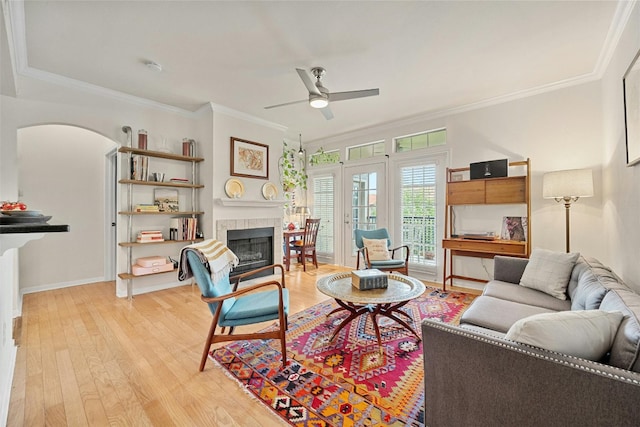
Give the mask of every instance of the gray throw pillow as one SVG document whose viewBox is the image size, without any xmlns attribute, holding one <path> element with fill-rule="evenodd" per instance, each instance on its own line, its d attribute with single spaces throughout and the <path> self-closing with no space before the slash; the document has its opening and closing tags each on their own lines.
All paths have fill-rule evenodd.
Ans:
<svg viewBox="0 0 640 427">
<path fill-rule="evenodd" d="M 610 312 L 599 310 L 580 310 L 552 313 L 545 313 L 534 315 L 518 320 L 509 330 L 506 335 L 507 339 L 589 360 L 597 361 L 603 358 L 611 347 L 623 317 L 622 313 L 618 311 Z"/>
<path fill-rule="evenodd" d="M 566 291 L 573 268 L 580 254 L 578 253 L 561 253 L 537 248 L 533 250 L 520 281 L 520 285 L 541 291 L 561 300 L 567 300 Z"/>
</svg>

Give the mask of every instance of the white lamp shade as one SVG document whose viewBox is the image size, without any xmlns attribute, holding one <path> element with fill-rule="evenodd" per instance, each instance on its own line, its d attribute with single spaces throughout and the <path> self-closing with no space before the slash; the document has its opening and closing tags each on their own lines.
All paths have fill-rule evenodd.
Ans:
<svg viewBox="0 0 640 427">
<path fill-rule="evenodd" d="M 573 170 L 567 170 L 550 172 L 543 175 L 543 198 L 585 197 L 593 197 L 593 178 L 591 169 L 575 169 Z"/>
</svg>

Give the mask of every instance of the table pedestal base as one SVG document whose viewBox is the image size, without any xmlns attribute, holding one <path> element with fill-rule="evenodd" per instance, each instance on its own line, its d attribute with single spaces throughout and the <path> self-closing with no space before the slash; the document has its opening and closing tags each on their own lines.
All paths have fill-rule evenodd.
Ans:
<svg viewBox="0 0 640 427">
<path fill-rule="evenodd" d="M 411 321 L 413 320 L 408 314 L 398 309 L 409 303 L 405 301 L 399 303 L 367 304 L 356 304 L 336 299 L 334 300 L 341 306 L 328 313 L 327 318 L 333 314 L 344 310 L 349 312 L 349 316 L 343 320 L 334 332 L 330 339 L 331 342 L 343 328 L 353 320 L 358 317 L 364 315 L 369 314 L 373 324 L 380 351 L 382 351 L 382 347 L 380 330 L 376 320 L 376 316 L 383 316 L 391 319 L 413 334 L 416 338 L 418 343 L 422 339 L 417 333 L 406 321 L 396 316 L 396 313 L 405 317 Z"/>
</svg>

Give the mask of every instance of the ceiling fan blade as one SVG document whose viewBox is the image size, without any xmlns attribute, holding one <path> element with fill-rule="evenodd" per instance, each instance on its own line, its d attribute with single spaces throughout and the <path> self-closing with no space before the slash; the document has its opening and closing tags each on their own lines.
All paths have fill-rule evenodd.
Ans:
<svg viewBox="0 0 640 427">
<path fill-rule="evenodd" d="M 306 70 L 303 69 L 295 68 L 308 91 L 313 94 L 321 95 L 321 93 L 317 87 L 315 85 L 307 73 Z"/>
<path fill-rule="evenodd" d="M 342 92 L 329 93 L 329 98 L 330 102 L 333 101 L 338 101 L 371 96 L 375 96 L 379 95 L 379 89 L 377 88 L 375 89 L 361 90 Z"/>
<path fill-rule="evenodd" d="M 320 111 L 322 113 L 326 120 L 330 120 L 334 117 L 332 112 L 328 106 L 327 107 L 321 108 Z"/>
<path fill-rule="evenodd" d="M 266 109 L 270 109 L 284 106 L 301 103 L 308 102 L 306 103 L 310 102 L 306 99 L 304 100 L 295 101 L 269 106 L 263 108 Z"/>
</svg>

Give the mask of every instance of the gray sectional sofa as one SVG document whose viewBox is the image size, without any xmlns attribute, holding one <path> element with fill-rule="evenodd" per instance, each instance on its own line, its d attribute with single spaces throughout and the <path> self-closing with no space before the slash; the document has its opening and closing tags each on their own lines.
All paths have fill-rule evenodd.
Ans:
<svg viewBox="0 0 640 427">
<path fill-rule="evenodd" d="M 579 257 L 572 266 L 564 300 L 519 284 L 530 260 L 510 257 L 496 257 L 494 261 L 494 279 L 487 284 L 483 292 L 464 313 L 458 327 L 429 319 L 422 322 L 425 380 L 425 425 L 433 427 L 444 426 L 640 426 L 640 296 L 623 283 L 611 270 L 593 258 Z M 623 314 L 611 334 L 610 348 L 599 360 L 590 360 L 508 339 L 519 324 L 542 316 L 528 317 L 545 313 L 558 313 L 576 315 L 587 313 L 603 314 L 587 310 L 601 310 L 610 314 Z M 579 339 L 577 334 L 570 339 Z"/>
</svg>

